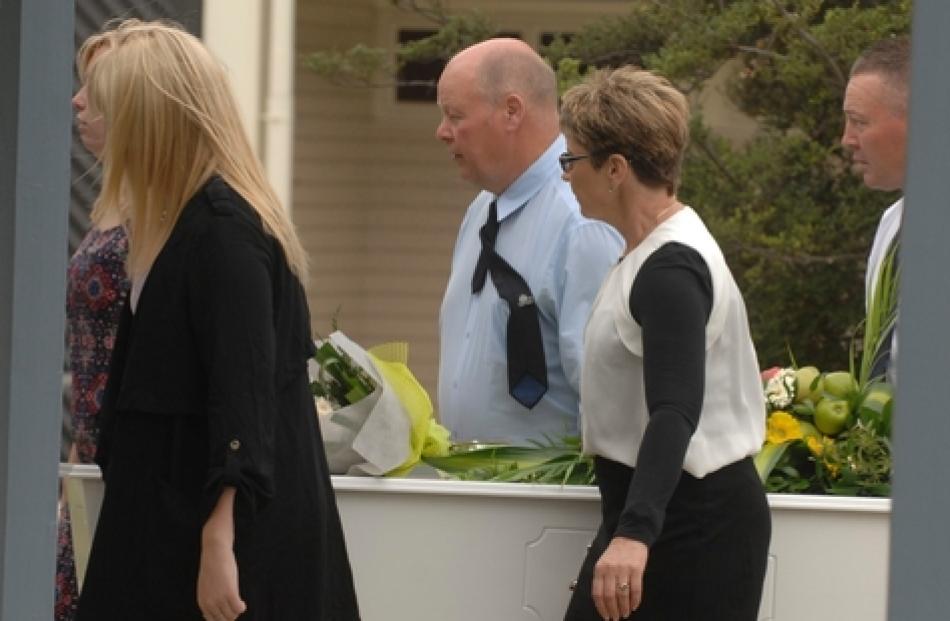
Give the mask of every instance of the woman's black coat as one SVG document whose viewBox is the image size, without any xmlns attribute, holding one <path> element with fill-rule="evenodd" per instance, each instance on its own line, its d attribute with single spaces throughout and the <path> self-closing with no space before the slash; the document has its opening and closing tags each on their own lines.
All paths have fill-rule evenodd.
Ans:
<svg viewBox="0 0 950 621">
<path fill-rule="evenodd" d="M 109 381 L 100 418 L 100 444 L 97 460 L 104 471 L 105 494 L 80 601 L 78 620 L 201 620 L 196 598 L 201 529 L 224 486 L 235 486 L 235 546 L 241 595 L 249 608 L 240 620 L 358 620 L 351 573 L 308 383 L 306 363 L 313 350 L 306 297 L 277 240 L 264 232 L 258 214 L 219 177 L 212 177 L 184 208 L 169 239 L 150 269 L 133 316 L 127 307 L 120 324 Z"/>
</svg>

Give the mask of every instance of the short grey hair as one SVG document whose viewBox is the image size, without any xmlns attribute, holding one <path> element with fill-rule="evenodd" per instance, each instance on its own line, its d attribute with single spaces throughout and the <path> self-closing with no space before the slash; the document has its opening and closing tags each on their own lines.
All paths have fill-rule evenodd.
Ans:
<svg viewBox="0 0 950 621">
<path fill-rule="evenodd" d="M 909 91 L 910 71 L 910 38 L 906 36 L 895 36 L 880 40 L 869 47 L 859 56 L 852 66 L 850 76 L 873 74 L 880 76 L 888 87 L 892 88 L 905 102 Z"/>
</svg>

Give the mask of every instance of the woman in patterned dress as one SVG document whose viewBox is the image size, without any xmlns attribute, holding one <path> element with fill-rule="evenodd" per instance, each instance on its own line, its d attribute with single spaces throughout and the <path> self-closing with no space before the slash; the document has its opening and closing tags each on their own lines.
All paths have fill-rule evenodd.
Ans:
<svg viewBox="0 0 950 621">
<path fill-rule="evenodd" d="M 125 269 L 128 246 L 126 233 L 117 213 L 106 213 L 101 209 L 93 209 L 92 226 L 69 262 L 67 274 L 67 342 L 68 362 L 72 377 L 72 390 L 70 412 L 73 442 L 68 459 L 72 463 L 93 463 L 97 445 L 96 416 L 100 410 L 120 312 L 130 289 Z M 78 593 L 68 508 L 63 506 L 58 535 L 55 610 L 55 621 L 71 621 L 75 616 Z M 85 87 L 81 87 L 72 100 L 80 138 L 85 148 L 99 158 L 104 142 L 103 121 L 89 113 Z M 79 73 L 83 80 L 88 69 L 110 46 L 109 33 L 90 36 L 76 56 Z"/>
</svg>

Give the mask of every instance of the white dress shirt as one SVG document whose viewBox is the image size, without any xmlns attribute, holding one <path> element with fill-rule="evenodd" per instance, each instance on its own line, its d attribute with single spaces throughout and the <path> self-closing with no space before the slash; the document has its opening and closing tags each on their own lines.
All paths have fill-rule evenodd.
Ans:
<svg viewBox="0 0 950 621">
<path fill-rule="evenodd" d="M 899 233 L 902 221 L 904 202 L 903 196 L 895 202 L 883 213 L 877 229 L 869 256 L 866 277 L 866 310 L 870 308 L 870 303 L 873 298 L 874 290 L 879 280 L 881 267 L 894 239 Z M 890 346 L 890 361 L 887 367 L 886 379 L 892 383 L 896 383 L 897 379 L 896 368 L 896 361 L 898 353 L 898 328 L 895 327 Z"/>
</svg>

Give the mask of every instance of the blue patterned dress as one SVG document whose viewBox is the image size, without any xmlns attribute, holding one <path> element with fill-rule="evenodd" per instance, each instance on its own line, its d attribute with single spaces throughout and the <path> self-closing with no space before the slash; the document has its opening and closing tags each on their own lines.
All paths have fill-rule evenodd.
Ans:
<svg viewBox="0 0 950 621">
<path fill-rule="evenodd" d="M 77 449 L 80 463 L 93 463 L 97 444 L 96 415 L 100 409 L 120 314 L 130 287 L 124 270 L 129 245 L 124 229 L 118 226 L 104 230 L 94 228 L 88 232 L 70 261 L 67 273 L 67 294 L 66 298 L 68 363 L 72 376 L 71 420 L 73 440 Z M 69 621 L 74 619 L 78 596 L 68 509 L 63 507 L 58 538 L 55 613 L 55 621 Z"/>
</svg>

